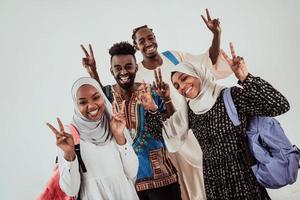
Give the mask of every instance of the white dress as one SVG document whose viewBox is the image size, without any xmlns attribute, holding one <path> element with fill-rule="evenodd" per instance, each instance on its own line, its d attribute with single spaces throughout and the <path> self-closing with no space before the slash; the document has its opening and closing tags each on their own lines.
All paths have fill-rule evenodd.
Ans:
<svg viewBox="0 0 300 200">
<path fill-rule="evenodd" d="M 128 142 L 123 145 L 118 145 L 113 139 L 103 146 L 97 146 L 91 143 L 80 140 L 80 150 L 81 156 L 87 170 L 87 173 L 79 173 L 79 164 L 77 158 L 73 161 L 70 162 L 65 160 L 62 151 L 59 156 L 60 178 L 59 184 L 62 190 L 69 196 L 77 196 L 80 187 L 80 199 L 85 200 L 137 200 L 139 199 L 135 190 L 134 183 L 138 168 L 138 159 L 130 143 Z"/>
</svg>

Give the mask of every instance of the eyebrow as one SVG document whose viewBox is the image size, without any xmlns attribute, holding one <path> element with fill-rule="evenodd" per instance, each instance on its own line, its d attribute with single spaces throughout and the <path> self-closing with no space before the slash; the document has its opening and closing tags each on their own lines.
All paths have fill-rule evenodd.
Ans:
<svg viewBox="0 0 300 200">
<path fill-rule="evenodd" d="M 124 66 L 133 65 L 135 64 L 131 62 L 127 62 L 129 63 L 124 64 Z M 113 66 L 114 68 L 118 67 L 122 67 L 122 65 L 118 64 L 117 64 Z"/>
<path fill-rule="evenodd" d="M 113 67 L 115 68 L 121 66 L 120 64 L 115 64 Z"/>
<path fill-rule="evenodd" d="M 99 91 L 95 92 L 92 96 L 94 96 L 101 93 L 97 92 Z"/>
<path fill-rule="evenodd" d="M 98 91 L 96 92 L 92 95 L 92 97 L 98 94 L 100 95 L 100 93 Z M 86 98 L 80 98 L 77 100 L 86 100 Z"/>
<path fill-rule="evenodd" d="M 185 73 L 181 73 L 178 77 L 179 80 L 184 74 Z"/>
</svg>

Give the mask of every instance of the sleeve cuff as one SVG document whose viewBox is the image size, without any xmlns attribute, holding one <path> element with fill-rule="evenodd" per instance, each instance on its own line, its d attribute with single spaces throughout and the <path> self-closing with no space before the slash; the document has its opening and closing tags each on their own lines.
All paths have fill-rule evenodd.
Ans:
<svg viewBox="0 0 300 200">
<path fill-rule="evenodd" d="M 79 162 L 77 161 L 77 157 L 75 154 L 75 159 L 72 161 L 67 161 L 62 155 L 62 165 L 66 168 L 70 170 L 75 164 L 76 166 L 76 162 Z"/>
<path fill-rule="evenodd" d="M 126 143 L 123 145 L 121 145 L 117 144 L 119 151 L 122 155 L 123 156 L 124 156 L 128 155 L 131 151 L 132 147 L 130 143 L 129 143 L 127 139 L 126 138 Z"/>
<path fill-rule="evenodd" d="M 249 72 L 245 80 L 244 81 L 240 81 L 239 79 L 238 84 L 244 86 L 245 84 L 246 86 L 248 82 L 249 83 L 253 82 L 253 81 L 255 77 L 251 74 Z"/>
</svg>

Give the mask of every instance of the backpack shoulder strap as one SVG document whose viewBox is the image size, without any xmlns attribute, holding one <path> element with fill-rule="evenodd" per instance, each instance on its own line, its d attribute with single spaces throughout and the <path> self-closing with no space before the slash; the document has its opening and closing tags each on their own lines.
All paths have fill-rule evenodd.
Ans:
<svg viewBox="0 0 300 200">
<path fill-rule="evenodd" d="M 108 100 L 112 103 L 114 100 L 113 93 L 112 92 L 113 90 L 112 85 L 108 85 L 103 87 L 103 91 Z"/>
<path fill-rule="evenodd" d="M 234 126 L 239 126 L 241 122 L 240 121 L 238 117 L 238 114 L 232 98 L 231 93 L 231 88 L 227 88 L 224 90 L 223 97 L 223 98 L 226 110 L 228 115 L 232 122 L 233 122 Z"/>
<path fill-rule="evenodd" d="M 233 101 L 231 93 L 231 88 L 226 88 L 224 91 L 223 95 L 224 105 L 225 103 L 225 108 L 229 117 L 232 122 L 234 126 L 239 126 L 241 123 L 238 117 L 238 113 Z M 244 150 L 245 159 L 249 165 L 250 166 L 252 166 L 256 164 L 256 160 L 254 156 L 251 153 L 249 148 L 249 144 L 247 138 L 248 137 L 242 137 L 242 141 L 244 146 L 243 152 Z"/>
<path fill-rule="evenodd" d="M 76 127 L 72 124 L 68 125 L 69 129 L 70 127 L 71 134 L 74 140 L 75 145 L 79 144 L 80 142 L 80 136 L 78 131 Z"/>
<path fill-rule="evenodd" d="M 166 51 L 161 53 L 166 57 L 175 65 L 179 64 L 179 61 L 178 60 L 171 51 Z"/>
<path fill-rule="evenodd" d="M 85 173 L 87 171 L 84 163 L 81 156 L 80 151 L 80 136 L 78 131 L 76 127 L 72 124 L 68 125 L 69 129 L 70 127 L 71 134 L 74 140 L 75 146 L 75 151 L 82 173 Z"/>
</svg>

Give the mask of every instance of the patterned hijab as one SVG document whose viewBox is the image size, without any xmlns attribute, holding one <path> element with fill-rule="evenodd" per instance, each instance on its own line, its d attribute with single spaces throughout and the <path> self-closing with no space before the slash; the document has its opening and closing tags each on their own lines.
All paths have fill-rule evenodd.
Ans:
<svg viewBox="0 0 300 200">
<path fill-rule="evenodd" d="M 105 145 L 112 137 L 110 129 L 110 120 L 112 116 L 112 107 L 110 103 L 104 94 L 98 82 L 92 78 L 86 77 L 82 77 L 75 81 L 72 87 L 71 93 L 72 95 L 74 106 L 74 113 L 72 121 L 72 124 L 74 124 L 78 130 L 80 134 L 80 138 L 84 141 L 92 143 L 96 145 Z M 78 107 L 77 100 L 77 93 L 79 88 L 84 85 L 90 85 L 94 87 L 100 94 L 104 100 L 104 104 L 105 108 L 104 113 L 100 119 L 96 121 L 92 121 L 83 116 L 80 112 Z"/>
<path fill-rule="evenodd" d="M 213 75 L 207 67 L 201 66 L 195 66 L 192 64 L 187 62 L 183 62 L 171 68 L 171 73 L 169 74 L 172 74 L 172 72 L 181 72 L 200 79 L 201 83 L 200 92 L 198 96 L 193 99 L 188 99 L 189 103 L 189 106 L 194 113 L 197 114 L 203 114 L 210 110 L 215 103 L 221 91 L 224 87 L 219 85 L 215 82 L 216 80 L 215 76 Z"/>
</svg>

